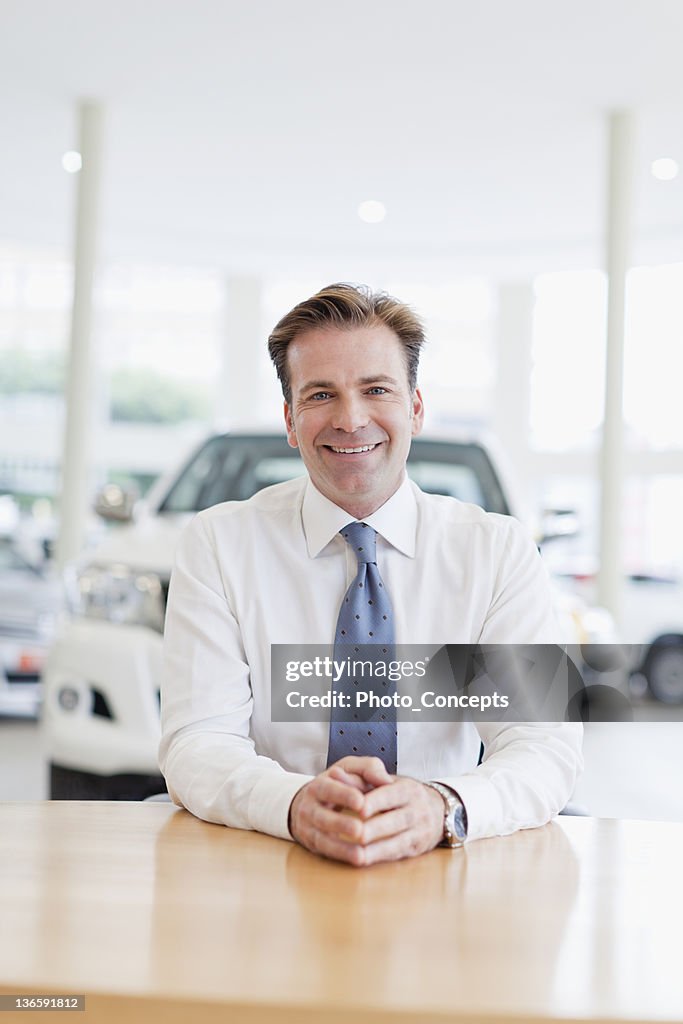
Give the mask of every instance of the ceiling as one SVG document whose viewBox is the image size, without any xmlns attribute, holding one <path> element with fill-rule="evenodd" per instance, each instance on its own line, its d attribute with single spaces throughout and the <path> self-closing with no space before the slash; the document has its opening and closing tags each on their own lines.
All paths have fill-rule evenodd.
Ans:
<svg viewBox="0 0 683 1024">
<path fill-rule="evenodd" d="M 683 4 L 678 0 L 440 0 L 350 0 L 338 5 L 315 0 L 116 0 L 0 0 L 0 123 L 3 139 L 0 167 L 0 240 L 69 251 L 76 179 L 61 168 L 62 152 L 78 146 L 77 102 L 84 97 L 100 100 L 106 112 L 100 249 L 105 259 L 219 267 L 229 274 L 319 275 L 359 280 L 401 274 L 432 278 L 467 273 L 507 276 L 601 263 L 608 111 L 627 106 L 638 113 L 634 259 L 638 262 L 683 259 L 683 176 L 663 184 L 650 176 L 650 160 L 664 155 L 683 160 Z M 385 202 L 389 216 L 379 225 L 362 224 L 355 213 L 359 202 L 372 197 Z"/>
</svg>

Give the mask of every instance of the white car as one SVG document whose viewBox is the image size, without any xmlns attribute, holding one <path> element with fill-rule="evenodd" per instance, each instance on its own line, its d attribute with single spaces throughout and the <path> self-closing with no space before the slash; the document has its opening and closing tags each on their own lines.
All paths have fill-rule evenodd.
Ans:
<svg viewBox="0 0 683 1024">
<path fill-rule="evenodd" d="M 0 715 L 15 717 L 37 717 L 41 702 L 41 675 L 47 651 L 53 641 L 62 606 L 63 596 L 60 582 L 51 575 L 47 567 L 30 562 L 9 537 L 0 537 Z"/>
<path fill-rule="evenodd" d="M 166 599 L 175 548 L 183 527 L 197 511 L 228 499 L 246 499 L 261 488 L 304 473 L 298 451 L 289 447 L 281 435 L 225 435 L 210 437 L 171 478 L 159 484 L 134 516 L 116 489 L 108 489 L 101 514 L 128 522 L 113 529 L 86 562 L 74 568 L 67 588 L 72 617 L 52 649 L 46 666 L 43 723 L 51 774 L 52 799 L 140 799 L 166 789 L 156 763 L 160 726 L 159 714 L 162 634 Z M 501 514 L 515 513 L 509 487 L 487 448 L 480 441 L 416 439 L 412 442 L 408 471 L 424 491 L 448 494 Z M 558 608 L 577 643 L 610 642 L 616 639 L 609 615 L 558 594 Z"/>
<path fill-rule="evenodd" d="M 637 699 L 651 697 L 663 704 L 681 707 L 683 703 L 683 583 L 675 579 L 639 573 L 626 576 L 624 582 L 621 630 L 624 641 L 628 641 L 631 694 Z M 596 584 L 594 566 L 584 567 L 580 574 L 566 573 L 565 581 L 587 604 L 595 600 Z"/>
</svg>

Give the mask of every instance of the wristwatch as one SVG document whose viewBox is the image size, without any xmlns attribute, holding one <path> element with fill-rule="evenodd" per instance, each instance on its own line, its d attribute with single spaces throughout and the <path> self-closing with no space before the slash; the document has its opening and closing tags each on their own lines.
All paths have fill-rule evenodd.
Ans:
<svg viewBox="0 0 683 1024">
<path fill-rule="evenodd" d="M 441 795 L 444 801 L 444 819 L 443 838 L 439 845 L 444 847 L 455 848 L 463 845 L 467 837 L 467 814 L 463 803 L 457 793 L 449 787 L 438 782 L 431 782 L 424 783 L 434 789 Z"/>
</svg>

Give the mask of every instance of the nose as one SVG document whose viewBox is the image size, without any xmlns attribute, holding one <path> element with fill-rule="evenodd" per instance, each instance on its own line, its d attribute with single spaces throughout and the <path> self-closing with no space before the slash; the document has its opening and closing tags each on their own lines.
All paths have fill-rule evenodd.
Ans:
<svg viewBox="0 0 683 1024">
<path fill-rule="evenodd" d="M 334 428 L 347 434 L 351 434 L 367 425 L 370 420 L 370 416 L 362 397 L 358 395 L 340 395 L 334 405 L 332 424 Z"/>
</svg>

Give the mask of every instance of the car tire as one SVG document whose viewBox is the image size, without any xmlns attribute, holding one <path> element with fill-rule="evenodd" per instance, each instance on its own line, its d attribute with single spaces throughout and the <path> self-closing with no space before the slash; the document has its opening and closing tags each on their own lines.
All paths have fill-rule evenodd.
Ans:
<svg viewBox="0 0 683 1024">
<path fill-rule="evenodd" d="M 660 702 L 671 705 L 683 704 L 683 634 L 664 634 L 653 642 L 645 658 L 642 673 L 646 678 L 651 694 Z"/>
<path fill-rule="evenodd" d="M 166 792 L 165 779 L 160 775 L 146 775 L 133 773 L 104 776 L 63 767 L 55 764 L 50 764 L 50 799 L 55 800 L 93 800 L 142 801 L 150 796 Z"/>
</svg>

